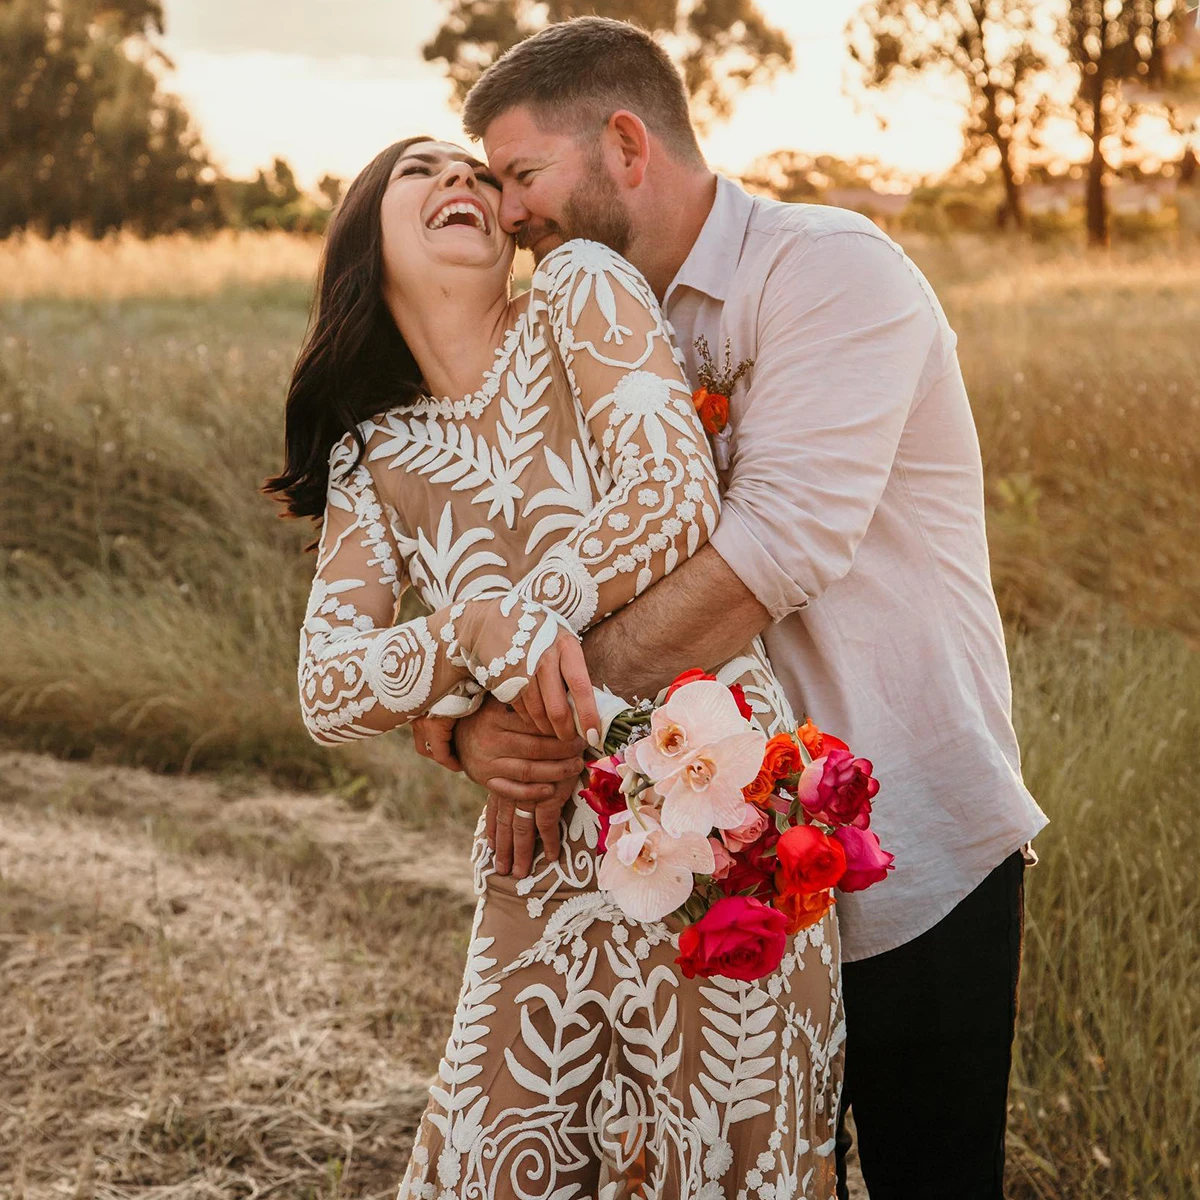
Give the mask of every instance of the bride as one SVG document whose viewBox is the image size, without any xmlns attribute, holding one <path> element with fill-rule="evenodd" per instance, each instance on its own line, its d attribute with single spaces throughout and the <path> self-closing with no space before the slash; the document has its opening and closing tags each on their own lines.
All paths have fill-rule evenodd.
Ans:
<svg viewBox="0 0 1200 1200">
<path fill-rule="evenodd" d="M 286 410 L 286 468 L 268 484 L 292 514 L 321 520 L 315 575 L 300 640 L 299 686 L 304 719 L 314 739 L 331 745 L 384 733 L 424 716 L 464 714 L 488 692 L 522 709 L 555 710 L 569 693 L 585 730 L 599 723 L 579 636 L 698 551 L 718 522 L 716 470 L 669 329 L 651 289 L 632 265 L 598 242 L 568 241 L 542 260 L 525 295 L 509 294 L 514 242 L 498 226 L 499 186 L 483 165 L 454 146 L 419 137 L 391 145 L 355 179 L 327 234 L 314 319 L 293 374 Z M 826 1200 L 834 1194 L 832 1150 L 843 1034 L 836 925 L 832 915 L 793 938 L 777 972 L 756 984 L 685 978 L 676 965 L 678 922 L 633 923 L 596 884 L 598 820 L 587 804 L 571 801 L 562 814 L 562 853 L 522 880 L 496 874 L 481 828 L 474 847 L 477 906 L 457 1012 L 400 1191 L 400 1198 L 664 1200 Z M 741 682 L 767 735 L 795 725 L 758 641 L 719 671 L 723 683 Z M 431 613 L 396 624 L 399 597 L 411 585 Z"/>
</svg>

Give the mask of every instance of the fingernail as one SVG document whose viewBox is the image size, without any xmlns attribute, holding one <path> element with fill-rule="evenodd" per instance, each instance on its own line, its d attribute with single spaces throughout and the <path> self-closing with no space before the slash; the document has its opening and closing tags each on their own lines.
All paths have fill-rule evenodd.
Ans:
<svg viewBox="0 0 1200 1200">
<path fill-rule="evenodd" d="M 598 729 L 593 728 L 589 728 L 586 735 L 588 744 L 594 748 L 599 750 L 601 743 Z"/>
</svg>

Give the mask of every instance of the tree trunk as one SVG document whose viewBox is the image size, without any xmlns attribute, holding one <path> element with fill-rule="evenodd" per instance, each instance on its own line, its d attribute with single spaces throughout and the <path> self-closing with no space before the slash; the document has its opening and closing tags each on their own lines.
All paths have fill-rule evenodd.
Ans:
<svg viewBox="0 0 1200 1200">
<path fill-rule="evenodd" d="M 1105 178 L 1107 167 L 1101 146 L 1104 133 L 1103 100 L 1106 91 L 1104 81 L 1098 78 L 1094 83 L 1092 101 L 1092 155 L 1089 165 L 1086 194 L 1087 228 L 1088 244 L 1093 247 L 1106 248 L 1110 245 L 1108 198 Z"/>
<path fill-rule="evenodd" d="M 1005 192 L 1005 210 L 1007 222 L 1020 231 L 1026 230 L 1028 224 L 1021 187 L 1016 180 L 1011 160 L 1011 144 L 1005 141 L 998 144 L 1000 151 L 1000 164 Z"/>
</svg>

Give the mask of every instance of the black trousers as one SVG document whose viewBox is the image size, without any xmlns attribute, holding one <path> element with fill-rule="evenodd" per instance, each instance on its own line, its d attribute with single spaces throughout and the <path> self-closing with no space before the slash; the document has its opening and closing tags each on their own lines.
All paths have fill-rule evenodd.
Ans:
<svg viewBox="0 0 1200 1200">
<path fill-rule="evenodd" d="M 844 1123 L 847 1109 L 853 1110 L 860 1163 L 871 1200 L 1003 1200 L 1004 1148 L 1008 1084 L 1016 1013 L 1023 923 L 1023 858 L 1019 851 L 1004 861 L 938 924 L 911 942 L 892 951 L 843 966 L 846 1029 L 845 1082 L 838 1131 L 838 1196 L 846 1200 L 845 1157 L 851 1143 Z"/>
</svg>

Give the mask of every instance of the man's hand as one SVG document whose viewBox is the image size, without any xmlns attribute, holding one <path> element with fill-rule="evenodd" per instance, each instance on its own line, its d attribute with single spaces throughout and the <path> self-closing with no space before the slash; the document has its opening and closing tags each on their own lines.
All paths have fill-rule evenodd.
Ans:
<svg viewBox="0 0 1200 1200">
<path fill-rule="evenodd" d="M 557 858 L 560 851 L 559 816 L 583 767 L 584 740 L 577 736 L 568 740 L 540 734 L 521 716 L 490 696 L 476 713 L 459 721 L 454 733 L 459 758 L 467 775 L 489 791 L 486 833 L 495 853 L 497 874 L 506 875 L 513 869 L 519 878 L 531 871 L 537 834 L 541 835 L 547 858 Z"/>
</svg>

